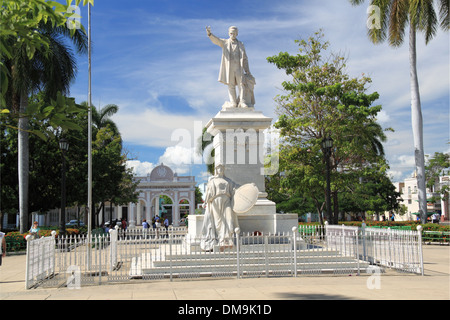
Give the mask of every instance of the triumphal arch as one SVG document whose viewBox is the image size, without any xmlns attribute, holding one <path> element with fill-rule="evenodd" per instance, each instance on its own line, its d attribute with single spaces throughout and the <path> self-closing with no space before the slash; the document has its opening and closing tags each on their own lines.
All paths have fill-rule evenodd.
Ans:
<svg viewBox="0 0 450 320">
<path fill-rule="evenodd" d="M 150 222 L 154 216 L 160 216 L 163 220 L 167 217 L 173 226 L 179 226 L 181 218 L 186 214 L 194 214 L 195 206 L 195 186 L 196 184 L 194 176 L 179 176 L 169 167 L 161 163 L 150 172 L 147 176 L 133 178 L 138 182 L 137 191 L 139 195 L 137 203 L 130 203 L 128 206 L 128 222 L 130 227 L 138 226 L 142 225 L 143 218 Z"/>
</svg>

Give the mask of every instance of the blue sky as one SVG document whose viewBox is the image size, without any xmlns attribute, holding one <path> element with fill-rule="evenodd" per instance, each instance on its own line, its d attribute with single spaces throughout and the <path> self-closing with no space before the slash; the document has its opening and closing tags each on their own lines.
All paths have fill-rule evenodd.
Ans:
<svg viewBox="0 0 450 320">
<path fill-rule="evenodd" d="M 148 0 L 96 0 L 92 12 L 93 53 L 92 58 L 92 102 L 97 107 L 112 103 L 119 105 L 119 112 L 111 118 L 117 123 L 123 137 L 125 146 L 137 175 L 145 175 L 161 162 L 170 166 L 180 175 L 195 175 L 199 184 L 206 179 L 206 165 L 192 163 L 200 161 L 192 154 L 199 125 L 205 125 L 210 118 L 217 114 L 227 97 L 226 87 L 217 81 L 222 50 L 210 42 L 206 35 L 205 26 L 209 25 L 215 35 L 226 39 L 228 27 L 235 24 L 239 29 L 238 39 L 245 43 L 251 71 L 256 79 L 255 95 L 256 101 L 255 109 L 276 120 L 274 97 L 281 93 L 281 84 L 286 78 L 283 72 L 267 62 L 266 58 L 282 51 L 297 55 L 298 47 L 293 40 L 308 37 L 321 28 L 333 51 L 342 52 L 348 59 L 348 73 L 352 76 L 369 75 L 373 80 L 369 92 L 376 91 L 381 95 L 377 103 L 384 106 L 378 120 L 383 127 L 391 127 L 396 131 L 389 134 L 385 149 L 393 180 L 398 181 L 411 175 L 414 169 L 414 153 L 411 124 L 409 74 L 408 43 L 394 49 L 385 44 L 375 46 L 367 39 L 367 3 L 353 8 L 347 0 L 320 0 L 316 1 L 282 0 L 275 1 L 257 0 L 226 1 Z M 449 35 L 440 31 L 427 46 L 420 34 L 418 40 L 418 66 L 424 124 L 424 145 L 426 154 L 449 151 Z M 88 58 L 84 56 L 79 58 L 77 79 L 71 88 L 71 95 L 79 102 L 86 101 L 88 92 Z M 87 7 L 81 7 L 82 23 L 87 29 Z M 178 139 L 181 133 L 186 136 L 182 143 Z"/>
</svg>

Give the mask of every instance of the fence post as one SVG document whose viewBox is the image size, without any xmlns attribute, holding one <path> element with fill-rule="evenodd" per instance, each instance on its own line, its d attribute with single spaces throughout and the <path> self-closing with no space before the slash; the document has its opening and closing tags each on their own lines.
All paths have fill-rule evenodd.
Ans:
<svg viewBox="0 0 450 320">
<path fill-rule="evenodd" d="M 98 240 L 99 245 L 98 246 L 97 250 L 98 254 L 98 258 L 99 264 L 98 262 L 99 268 L 99 283 L 101 286 L 102 280 L 102 254 L 104 243 L 104 235 L 99 235 Z"/>
<path fill-rule="evenodd" d="M 269 272 L 268 255 L 268 236 L 263 234 L 264 245 L 264 249 L 265 267 L 265 271 L 266 277 L 269 277 Z M 269 236 L 271 235 L 269 232 Z"/>
<path fill-rule="evenodd" d="M 170 233 L 169 236 L 169 248 L 170 262 L 169 260 L 170 266 L 170 279 L 171 283 L 173 281 L 173 277 L 172 262 L 172 233 Z"/>
<path fill-rule="evenodd" d="M 55 241 L 56 235 L 56 231 L 53 230 L 51 233 L 52 243 L 51 242 L 52 254 L 52 274 L 53 276 L 56 272 L 56 247 L 55 249 L 56 243 L 56 239 Z"/>
<path fill-rule="evenodd" d="M 359 248 L 359 232 L 357 228 L 355 232 L 356 234 L 356 250 L 357 266 L 357 274 L 359 277 L 360 273 L 360 265 Z"/>
<path fill-rule="evenodd" d="M 237 279 L 240 279 L 240 228 L 235 228 L 236 244 L 237 262 Z"/>
<path fill-rule="evenodd" d="M 293 267 L 294 273 L 294 277 L 297 277 L 297 235 L 298 229 L 297 227 L 293 227 L 292 229 L 293 235 L 293 240 L 294 258 L 294 269 Z"/>
<path fill-rule="evenodd" d="M 395 265 L 392 258 L 392 233 L 394 230 L 389 227 L 387 229 L 388 239 L 389 239 L 387 248 L 388 254 L 387 261 L 388 259 L 388 265 L 389 263 L 391 267 Z"/>
<path fill-rule="evenodd" d="M 363 257 L 363 261 L 367 261 L 366 256 L 366 234 L 365 236 L 366 229 L 365 231 L 366 225 L 364 221 L 361 225 L 362 246 L 363 250 L 362 257 Z"/>
<path fill-rule="evenodd" d="M 424 265 L 423 260 L 422 243 L 422 231 L 423 227 L 420 225 L 418 227 L 417 225 L 418 238 L 419 254 L 421 273 L 421 275 L 424 276 Z"/>
<path fill-rule="evenodd" d="M 117 247 L 118 235 L 118 231 L 119 227 L 116 225 L 114 228 L 109 230 L 110 244 L 110 271 L 112 272 L 115 267 L 116 267 L 117 263 Z"/>
<path fill-rule="evenodd" d="M 30 263 L 30 253 L 31 249 L 30 249 L 32 237 L 31 235 L 27 235 L 25 239 L 26 239 L 27 243 L 26 254 L 26 274 L 25 289 L 29 289 L 29 285 L 30 279 L 29 281 Z"/>
</svg>

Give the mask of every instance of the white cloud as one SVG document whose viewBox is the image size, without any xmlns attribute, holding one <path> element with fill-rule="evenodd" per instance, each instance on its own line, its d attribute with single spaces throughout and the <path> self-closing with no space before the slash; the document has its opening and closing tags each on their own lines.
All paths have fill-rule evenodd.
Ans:
<svg viewBox="0 0 450 320">
<path fill-rule="evenodd" d="M 398 162 L 400 166 L 409 167 L 414 167 L 415 165 L 415 160 L 414 156 L 410 155 L 401 155 L 397 157 Z"/>
<path fill-rule="evenodd" d="M 195 148 L 188 148 L 178 145 L 172 147 L 168 147 L 163 155 L 159 159 L 160 162 L 166 164 L 178 173 L 183 174 L 188 173 L 190 170 L 192 165 L 197 164 L 202 164 L 202 157 L 195 152 Z"/>
<path fill-rule="evenodd" d="M 377 122 L 379 122 L 381 124 L 389 123 L 391 121 L 391 117 L 389 116 L 385 110 L 382 110 L 378 113 L 377 118 Z"/>
<path fill-rule="evenodd" d="M 178 114 L 173 114 L 157 109 L 147 109 L 137 112 L 125 109 L 125 110 L 115 115 L 113 119 L 117 124 L 124 140 L 130 143 L 138 145 L 163 147 L 172 146 L 180 143 L 178 139 L 182 139 L 183 146 L 189 145 L 194 147 L 196 136 L 201 134 L 202 125 L 206 125 L 208 117 L 204 115 L 205 119 L 203 119 L 199 116 L 192 115 L 190 116 Z M 177 135 L 177 133 L 184 132 L 185 136 Z M 201 132 L 198 133 L 199 127 Z"/>
<path fill-rule="evenodd" d="M 151 172 L 155 166 L 153 163 L 147 162 L 142 162 L 138 160 L 128 160 L 126 164 L 127 168 L 132 168 L 133 170 L 133 174 L 136 176 L 145 176 Z"/>
<path fill-rule="evenodd" d="M 401 181 L 405 178 L 404 173 L 403 171 L 399 170 L 388 170 L 387 174 L 388 174 L 392 181 Z"/>
</svg>

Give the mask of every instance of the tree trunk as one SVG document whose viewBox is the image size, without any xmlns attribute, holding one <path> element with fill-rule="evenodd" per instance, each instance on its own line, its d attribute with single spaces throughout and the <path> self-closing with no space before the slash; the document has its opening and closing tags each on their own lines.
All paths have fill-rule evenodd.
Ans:
<svg viewBox="0 0 450 320">
<path fill-rule="evenodd" d="M 337 225 L 339 222 L 339 212 L 338 199 L 338 195 L 337 191 L 333 191 L 335 192 L 332 192 L 333 204 L 333 224 Z"/>
<path fill-rule="evenodd" d="M 416 175 L 417 179 L 419 211 L 422 223 L 426 223 L 427 215 L 426 187 L 425 176 L 424 152 L 423 139 L 423 123 L 418 80 L 416 63 L 416 32 L 415 27 L 411 25 L 410 30 L 409 54 L 410 58 L 410 74 L 411 96 L 411 108 L 412 126 L 415 156 Z"/>
<path fill-rule="evenodd" d="M 28 117 L 23 116 L 26 111 L 28 104 L 28 96 L 26 93 L 22 93 L 20 99 L 20 103 L 18 127 L 18 171 L 19 193 L 19 203 L 20 225 L 20 233 L 25 233 L 28 229 L 28 197 L 29 175 L 29 148 L 28 125 Z"/>
<path fill-rule="evenodd" d="M 323 208 L 325 204 L 324 202 L 320 205 L 319 201 L 315 198 L 313 198 L 313 200 L 315 204 L 317 212 L 318 212 L 320 225 L 324 225 L 323 212 Z"/>
</svg>

